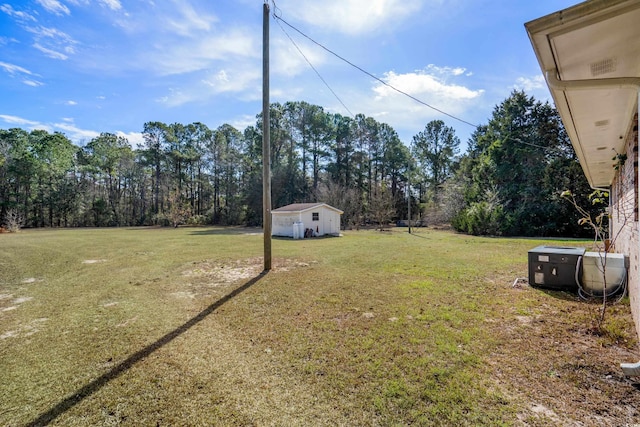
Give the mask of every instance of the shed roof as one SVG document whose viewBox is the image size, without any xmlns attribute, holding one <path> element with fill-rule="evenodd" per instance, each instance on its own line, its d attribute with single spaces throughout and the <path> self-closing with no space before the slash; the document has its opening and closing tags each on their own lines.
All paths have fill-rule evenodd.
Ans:
<svg viewBox="0 0 640 427">
<path fill-rule="evenodd" d="M 288 205 L 272 210 L 272 213 L 284 213 L 303 212 L 314 209 L 322 207 L 326 207 L 327 208 L 343 214 L 344 212 L 325 203 L 296 203 Z"/>
<path fill-rule="evenodd" d="M 640 0 L 590 0 L 524 24 L 554 100 L 589 183 L 594 187 L 610 187 L 615 174 L 612 158 L 624 149 L 625 137 L 632 124 L 637 107 L 640 67 Z"/>
</svg>

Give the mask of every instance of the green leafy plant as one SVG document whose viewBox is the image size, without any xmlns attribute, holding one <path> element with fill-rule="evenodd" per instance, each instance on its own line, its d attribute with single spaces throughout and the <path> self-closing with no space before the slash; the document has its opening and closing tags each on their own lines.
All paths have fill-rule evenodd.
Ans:
<svg viewBox="0 0 640 427">
<path fill-rule="evenodd" d="M 627 159 L 627 155 L 626 153 L 622 153 L 622 154 L 616 152 L 616 155 L 611 159 L 615 162 L 613 166 L 614 170 L 620 170 L 624 165 Z"/>
</svg>

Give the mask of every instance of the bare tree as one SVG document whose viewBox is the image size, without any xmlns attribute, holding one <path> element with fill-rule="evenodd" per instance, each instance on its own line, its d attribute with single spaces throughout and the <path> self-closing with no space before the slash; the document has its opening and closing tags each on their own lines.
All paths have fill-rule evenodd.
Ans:
<svg viewBox="0 0 640 427">
<path fill-rule="evenodd" d="M 179 225 L 184 223 L 191 215 L 191 211 L 189 203 L 184 201 L 177 190 L 175 190 L 170 193 L 168 198 L 169 208 L 168 216 L 170 221 L 174 228 L 177 228 Z"/>
<path fill-rule="evenodd" d="M 383 181 L 374 190 L 371 199 L 369 209 L 371 217 L 379 226 L 381 232 L 384 230 L 384 226 L 389 223 L 395 213 L 394 201 L 390 190 Z"/>
<path fill-rule="evenodd" d="M 355 226 L 356 228 L 360 225 L 362 218 L 362 205 L 355 190 L 348 188 L 332 180 L 325 183 L 321 181 L 315 193 L 316 200 L 326 203 L 343 211 L 342 222 L 342 226 Z"/>
<path fill-rule="evenodd" d="M 24 218 L 23 214 L 16 209 L 8 209 L 5 215 L 4 222 L 6 230 L 13 233 L 19 231 L 24 224 Z"/>
</svg>

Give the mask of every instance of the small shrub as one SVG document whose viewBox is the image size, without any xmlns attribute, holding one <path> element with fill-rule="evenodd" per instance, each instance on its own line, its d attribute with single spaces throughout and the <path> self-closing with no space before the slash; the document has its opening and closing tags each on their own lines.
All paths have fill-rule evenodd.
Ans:
<svg viewBox="0 0 640 427">
<path fill-rule="evenodd" d="M 470 207 L 461 212 L 452 220 L 452 224 L 456 230 L 475 235 L 499 235 L 501 230 L 501 222 L 504 217 L 504 213 L 501 205 L 496 205 L 483 200 L 472 204 Z"/>
<path fill-rule="evenodd" d="M 197 226 L 206 225 L 207 223 L 207 217 L 204 215 L 193 215 L 187 219 L 187 225 L 193 225 Z"/>
<path fill-rule="evenodd" d="M 154 215 L 152 219 L 152 223 L 155 225 L 158 225 L 163 227 L 167 227 L 171 225 L 171 222 L 169 218 L 163 213 L 159 213 L 155 215 Z"/>
</svg>

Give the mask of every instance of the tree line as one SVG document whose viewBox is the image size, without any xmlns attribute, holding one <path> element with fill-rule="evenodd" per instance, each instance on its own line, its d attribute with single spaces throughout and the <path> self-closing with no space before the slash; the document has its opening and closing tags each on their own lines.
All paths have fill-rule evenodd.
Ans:
<svg viewBox="0 0 640 427">
<path fill-rule="evenodd" d="M 517 91 L 495 108 L 489 123 L 478 128 L 469 141 L 466 153 L 459 155 L 460 141 L 454 130 L 439 120 L 431 121 L 406 145 L 391 126 L 361 114 L 351 117 L 329 113 L 321 107 L 304 102 L 273 103 L 270 108 L 272 187 L 272 204 L 274 208 L 291 203 L 321 201 L 344 210 L 343 228 L 406 219 L 411 204 L 412 220 L 421 219 L 429 223 L 450 223 L 458 230 L 475 234 L 579 235 L 576 215 L 559 194 L 567 189 L 584 198 L 589 191 L 556 110 Z M 77 146 L 62 133 L 14 128 L 0 131 L 0 219 L 6 226 L 16 222 L 25 227 L 82 227 L 197 224 L 262 225 L 262 116 L 256 115 L 256 124 L 241 131 L 226 123 L 213 130 L 201 122 L 188 124 L 153 122 L 144 123 L 142 146 L 134 147 L 124 138 L 107 132 Z"/>
</svg>

